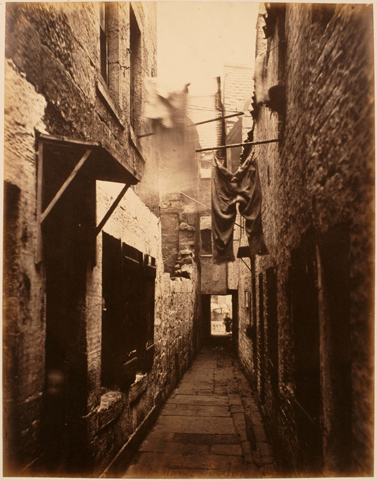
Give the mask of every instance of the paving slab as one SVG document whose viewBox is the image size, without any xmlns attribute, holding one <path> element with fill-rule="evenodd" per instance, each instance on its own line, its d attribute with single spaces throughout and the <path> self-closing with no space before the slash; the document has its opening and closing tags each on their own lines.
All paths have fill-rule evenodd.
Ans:
<svg viewBox="0 0 377 481">
<path fill-rule="evenodd" d="M 140 453 L 141 452 L 166 453 L 171 454 L 177 453 L 182 454 L 187 454 L 206 455 L 210 454 L 210 446 L 205 444 L 184 443 L 174 442 L 169 442 L 156 440 L 150 440 L 148 437 L 142 444 L 139 449 Z"/>
<path fill-rule="evenodd" d="M 218 435 L 214 434 L 193 434 L 175 433 L 172 439 L 176 442 L 194 443 L 211 445 L 216 444 L 222 444 L 226 445 L 239 443 L 239 436 L 236 434 L 222 434 Z"/>
<path fill-rule="evenodd" d="M 194 478 L 199 479 L 212 479 L 214 478 L 219 479 L 223 478 L 227 479 L 242 478 L 253 478 L 260 477 L 260 474 L 256 475 L 255 471 L 244 465 L 235 465 L 230 467 L 226 470 L 209 469 L 205 470 L 191 469 L 171 469 L 168 476 L 169 478 L 192 479 Z"/>
<path fill-rule="evenodd" d="M 219 444 L 215 444 L 211 446 L 210 451 L 211 454 L 226 455 L 238 456 L 242 456 L 242 449 L 240 445 L 238 444 L 229 445 Z"/>
<path fill-rule="evenodd" d="M 127 470 L 122 477 L 127 478 L 167 478 L 169 475 L 169 468 L 160 467 L 154 466 L 147 466 L 138 464 L 134 464 L 129 466 Z"/>
<path fill-rule="evenodd" d="M 226 348 L 205 348 L 197 357 L 190 368 L 165 404 L 153 428 L 142 443 L 129 466 L 124 469 L 124 478 L 252 478 L 271 477 L 274 467 L 270 449 L 265 434 L 261 414 L 253 397 L 252 391 L 237 361 Z M 254 447 L 252 447 L 248 438 L 248 429 L 253 431 Z"/>
<path fill-rule="evenodd" d="M 226 396 L 212 394 L 212 395 L 208 394 L 204 395 L 196 395 L 194 396 L 185 394 L 185 395 L 181 394 L 177 394 L 173 397 L 171 397 L 167 403 L 181 404 L 202 405 L 228 405 L 228 401 Z"/>
<path fill-rule="evenodd" d="M 205 417 L 171 416 L 162 416 L 158 421 L 155 428 L 155 432 L 191 433 L 200 434 L 236 434 L 232 418 L 222 418 L 220 423 L 218 417 Z"/>
<path fill-rule="evenodd" d="M 219 479 L 223 478 L 227 479 L 254 478 L 260 478 L 261 476 L 260 472 L 256 470 L 252 467 L 244 464 L 234 465 L 225 470 L 224 469 L 220 470 L 212 469 L 203 470 L 191 469 L 170 469 L 168 477 L 171 478 L 175 478 L 190 479 L 194 478 L 201 479 L 211 478 L 211 479 L 215 478 Z"/>
<path fill-rule="evenodd" d="M 168 453 L 163 456 L 159 453 L 143 452 L 136 463 L 139 465 L 149 466 L 158 468 L 165 467 L 177 469 L 183 468 L 190 469 L 218 469 L 223 470 L 240 463 L 239 456 L 223 455 L 214 455 L 210 454 L 206 456 L 200 456 L 192 454 L 186 455 L 177 453 L 173 454 Z"/>
<path fill-rule="evenodd" d="M 231 414 L 227 405 L 219 405 L 215 406 L 207 405 L 176 404 L 175 404 L 167 404 L 161 412 L 161 416 L 169 415 L 170 416 L 183 416 L 210 417 L 230 417 Z"/>
</svg>

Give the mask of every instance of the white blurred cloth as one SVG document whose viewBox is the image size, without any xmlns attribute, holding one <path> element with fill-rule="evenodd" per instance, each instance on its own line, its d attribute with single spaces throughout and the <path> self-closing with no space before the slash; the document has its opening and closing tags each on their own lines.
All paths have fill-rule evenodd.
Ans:
<svg viewBox="0 0 377 481">
<path fill-rule="evenodd" d="M 169 129 L 179 125 L 185 122 L 186 114 L 187 97 L 188 89 L 188 84 L 183 85 L 182 88 L 173 89 L 155 77 L 146 77 L 144 80 L 146 94 L 144 106 L 144 114 L 146 118 L 160 120 L 162 126 Z"/>
</svg>

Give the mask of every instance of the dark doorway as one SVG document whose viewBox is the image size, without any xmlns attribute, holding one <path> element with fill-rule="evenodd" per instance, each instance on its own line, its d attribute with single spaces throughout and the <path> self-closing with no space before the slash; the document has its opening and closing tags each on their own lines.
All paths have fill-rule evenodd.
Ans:
<svg viewBox="0 0 377 481">
<path fill-rule="evenodd" d="M 265 402 L 265 329 L 264 306 L 264 298 L 263 279 L 263 275 L 261 272 L 258 277 L 259 291 L 259 320 L 257 332 L 257 337 L 259 340 L 259 347 L 258 351 L 259 355 L 259 395 L 260 401 L 263 405 Z"/>
<path fill-rule="evenodd" d="M 251 303 L 251 333 L 253 356 L 253 369 L 254 383 L 257 384 L 257 362 L 258 358 L 257 353 L 257 300 L 256 285 L 255 262 L 255 256 L 251 256 L 251 298 L 252 296 Z"/>
<path fill-rule="evenodd" d="M 295 410 L 298 440 L 300 444 L 302 467 L 305 474 L 312 475 L 320 474 L 322 467 L 322 446 L 320 418 L 322 410 L 321 399 L 320 372 L 320 354 L 319 350 L 320 340 L 318 306 L 317 269 L 314 237 L 310 232 L 303 240 L 300 247 L 292 252 L 292 293 L 291 297 L 292 303 L 295 367 Z"/>
<path fill-rule="evenodd" d="M 239 333 L 239 329 L 238 306 L 238 290 L 231 290 L 233 291 L 228 291 L 231 293 L 232 297 L 231 296 L 232 302 L 232 345 L 234 352 L 238 353 Z"/>
<path fill-rule="evenodd" d="M 352 399 L 351 360 L 350 319 L 350 306 L 349 231 L 347 225 L 341 224 L 332 228 L 320 237 L 318 242 L 320 255 L 322 290 L 321 305 L 322 316 L 324 321 L 326 369 L 324 375 L 324 383 L 326 395 L 324 402 L 331 418 L 327 435 L 327 442 L 326 449 L 328 457 L 332 460 L 331 468 L 341 475 L 347 476 L 352 475 L 351 467 L 352 461 L 351 453 L 352 449 Z"/>
<path fill-rule="evenodd" d="M 87 378 L 85 317 L 87 268 L 94 250 L 93 230 L 95 226 L 95 182 L 81 172 L 74 180 L 43 223 L 43 239 L 46 280 L 46 377 L 44 397 L 44 409 L 42 437 L 46 474 L 80 474 L 85 467 L 86 459 L 86 437 L 83 427 L 82 418 L 86 413 Z M 71 170 L 75 160 L 69 157 L 58 162 L 45 162 L 44 177 L 49 180 L 44 186 L 43 209 L 46 207 Z"/>
<path fill-rule="evenodd" d="M 204 293 L 201 297 L 201 305 L 203 325 L 203 339 L 205 343 L 209 342 L 211 334 L 211 296 L 206 294 L 204 296 Z"/>
<path fill-rule="evenodd" d="M 12 299 L 20 294 L 20 287 L 23 294 L 27 299 L 30 295 L 30 281 L 24 273 L 24 289 L 20 283 L 19 270 L 17 263 L 20 247 L 20 217 L 21 191 L 19 187 L 8 182 L 4 182 L 4 211 L 3 263 L 3 296 L 4 301 L 3 314 L 3 409 L 3 434 L 4 448 L 3 452 L 4 476 L 13 476 L 18 474 L 20 451 L 22 444 L 20 436 L 16 434 L 22 431 L 20 411 L 21 403 L 18 402 L 19 391 L 15 381 L 18 371 L 19 358 L 15 353 L 19 352 L 20 337 L 17 333 L 20 313 Z"/>
<path fill-rule="evenodd" d="M 279 367 L 278 344 L 278 329 L 277 306 L 277 280 L 274 268 L 270 268 L 266 270 L 267 293 L 267 340 L 268 368 L 272 392 L 276 400 L 278 400 L 279 384 Z"/>
</svg>

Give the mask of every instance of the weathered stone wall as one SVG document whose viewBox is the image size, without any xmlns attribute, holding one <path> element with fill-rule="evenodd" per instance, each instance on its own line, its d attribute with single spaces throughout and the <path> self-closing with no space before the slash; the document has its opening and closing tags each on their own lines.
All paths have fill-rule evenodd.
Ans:
<svg viewBox="0 0 377 481">
<path fill-rule="evenodd" d="M 142 380 L 137 381 L 125 392 L 112 393 L 113 401 L 105 404 L 110 395 L 108 391 L 101 396 L 101 351 L 98 342 L 101 326 L 100 313 L 94 318 L 88 333 L 88 339 L 93 339 L 92 348 L 89 353 L 88 363 L 93 367 L 96 374 L 96 382 L 92 384 L 89 395 L 94 401 L 88 419 L 89 430 L 91 434 L 91 455 L 96 459 L 95 472 L 100 473 L 135 432 L 143 421 L 167 398 L 189 365 L 197 349 L 197 341 L 194 337 L 199 308 L 197 287 L 199 283 L 197 270 L 194 268 L 190 279 L 179 277 L 172 279 L 164 270 L 161 245 L 161 223 L 133 192 L 129 191 L 104 228 L 105 232 L 149 255 L 156 258 L 157 272 L 155 286 L 155 329 L 154 334 L 155 352 L 152 370 L 145 374 Z M 102 217 L 118 192 L 111 183 L 100 183 L 98 187 L 98 220 Z M 97 263 L 94 273 L 93 285 L 96 293 L 92 292 L 91 297 L 101 298 L 101 267 L 102 259 L 101 236 L 98 237 Z M 113 419 L 111 424 L 102 428 L 100 417 L 106 415 Z M 138 396 L 135 402 L 134 393 L 138 388 Z"/>
<path fill-rule="evenodd" d="M 129 43 L 129 3 L 114 3 L 111 8 L 113 35 L 120 40 L 117 45 L 118 60 L 111 81 L 107 86 L 100 73 L 99 42 L 99 4 L 91 3 L 30 4 L 20 3 L 7 6 L 6 31 L 6 57 L 11 59 L 19 71 L 45 99 L 44 121 L 47 133 L 62 135 L 77 139 L 93 140 L 110 146 L 118 152 L 127 164 L 132 165 L 136 172 L 144 172 L 144 163 L 134 143 L 129 141 L 130 135 L 130 89 L 129 68 L 130 60 L 128 51 Z M 156 55 L 155 8 L 153 4 L 134 4 L 133 9 L 143 32 L 141 49 L 143 75 L 156 74 Z M 152 171 L 156 169 L 156 160 L 152 160 L 150 147 L 151 142 L 148 137 L 143 139 L 142 150 L 144 155 L 149 161 L 145 179 L 153 183 Z M 151 130 L 150 122 L 140 117 L 138 124 L 138 133 Z M 156 197 L 156 189 L 151 188 L 150 192 Z M 157 201 L 149 199 L 153 208 Z M 138 189 L 143 190 L 141 184 Z"/>
<path fill-rule="evenodd" d="M 152 150 L 151 138 L 147 137 L 137 142 L 136 134 L 149 132 L 152 125 L 140 116 L 135 123 L 136 133 L 130 126 L 129 30 L 130 18 L 130 3 L 111 3 L 111 55 L 119 54 L 119 61 L 111 65 L 111 82 L 107 86 L 100 75 L 99 26 L 99 4 L 90 3 L 62 4 L 20 3 L 7 5 L 6 29 L 5 136 L 5 171 L 6 193 L 5 216 L 4 358 L 5 378 L 4 402 L 5 428 L 5 466 L 8 474 L 31 473 L 38 464 L 41 453 L 40 436 L 42 406 L 45 381 L 46 296 L 44 262 L 36 264 L 37 243 L 36 202 L 37 169 L 36 164 L 36 131 L 96 142 L 117 153 L 122 163 L 143 180 L 129 191 L 106 228 L 108 233 L 157 258 L 155 322 L 156 354 L 154 368 L 132 390 L 143 392 L 130 408 L 131 393 L 102 393 L 101 388 L 101 309 L 102 303 L 101 280 L 101 234 L 97 238 L 96 263 L 87 265 L 84 319 L 82 329 L 85 338 L 80 357 L 84 360 L 86 377 L 80 396 L 84 395 L 84 415 L 81 428 L 85 433 L 88 469 L 100 473 L 158 403 L 168 395 L 192 358 L 194 351 L 193 337 L 198 332 L 198 272 L 195 264 L 192 270 L 192 279 L 171 280 L 163 271 L 161 248 L 160 222 L 155 215 L 158 211 L 158 159 Z M 141 32 L 141 75 L 156 75 L 156 6 L 152 3 L 131 3 Z M 109 196 L 100 188 L 97 192 L 97 223 L 109 206 Z M 139 88 L 136 100 L 140 103 L 143 93 Z"/>
<path fill-rule="evenodd" d="M 273 429 L 278 460 L 290 469 L 304 470 L 297 434 L 297 411 L 293 408 L 291 394 L 295 388 L 294 346 L 290 278 L 293 252 L 299 247 L 308 232 L 317 249 L 316 261 L 318 289 L 325 289 L 318 297 L 318 312 L 320 331 L 320 354 L 323 468 L 327 475 L 344 473 L 371 474 L 373 453 L 372 415 L 373 329 L 372 291 L 373 279 L 373 189 L 374 175 L 373 114 L 374 104 L 373 97 L 372 10 L 367 6 L 336 5 L 329 10 L 319 5 L 288 5 L 278 13 L 272 34 L 266 41 L 261 27 L 266 24 L 261 16 L 258 21 L 257 55 L 265 51 L 264 91 L 276 84 L 285 85 L 286 103 L 280 114 L 261 105 L 258 114 L 254 140 L 261 140 L 284 137 L 280 143 L 256 147 L 263 193 L 263 223 L 269 255 L 256 258 L 256 312 L 258 363 L 257 369 L 253 366 L 252 346 L 240 330 L 240 356 L 247 370 L 255 375 L 266 418 Z M 344 261 L 348 263 L 350 296 L 348 316 L 338 328 L 326 300 L 326 273 L 330 268 L 328 239 L 342 227 L 349 233 L 349 251 Z M 266 270 L 273 267 L 277 276 L 277 309 L 279 336 L 279 403 L 275 402 L 268 367 L 267 308 L 268 302 Z M 347 408 L 340 394 L 338 379 L 350 375 L 350 392 L 344 395 L 351 404 Z M 337 346 L 337 341 L 349 346 L 350 364 L 343 373 L 341 365 L 343 353 Z M 349 432 L 345 437 L 339 425 L 350 422 Z M 345 438 L 351 438 L 351 447 L 343 448 Z M 265 328 L 261 332 L 261 301 Z M 339 285 L 340 279 L 334 277 L 332 282 Z M 265 366 L 259 365 L 264 358 Z"/>
<path fill-rule="evenodd" d="M 4 355 L 4 431 L 9 441 L 4 450 L 5 461 L 12 471 L 19 466 L 14 465 L 15 459 L 25 466 L 37 457 L 37 437 L 39 429 L 39 414 L 42 403 L 42 393 L 44 385 L 44 344 L 45 340 L 44 285 L 43 272 L 35 267 L 34 258 L 36 239 L 35 205 L 36 207 L 35 170 L 36 166 L 34 128 L 43 128 L 43 118 L 46 105 L 46 101 L 17 69 L 13 62 L 9 61 L 5 64 L 5 114 L 4 118 L 5 136 L 4 141 L 5 175 L 4 248 L 4 325 L 3 329 Z"/>
</svg>

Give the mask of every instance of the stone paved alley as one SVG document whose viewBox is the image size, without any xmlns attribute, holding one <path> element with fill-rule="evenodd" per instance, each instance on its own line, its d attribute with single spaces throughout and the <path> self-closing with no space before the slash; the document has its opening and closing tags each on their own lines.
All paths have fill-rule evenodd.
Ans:
<svg viewBox="0 0 377 481">
<path fill-rule="evenodd" d="M 145 439 L 132 459 L 123 477 L 128 478 L 148 477 L 185 478 L 246 478 L 271 477 L 275 474 L 270 448 L 266 438 L 260 412 L 253 398 L 253 394 L 236 358 L 232 355 L 228 347 L 215 346 L 203 348 L 178 386 L 167 401 L 154 427 Z"/>
</svg>

